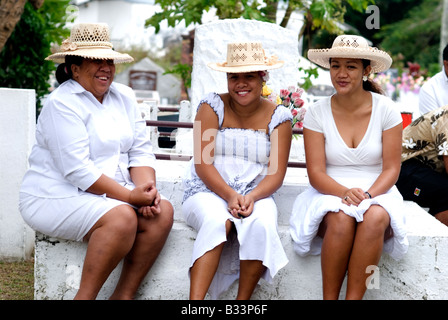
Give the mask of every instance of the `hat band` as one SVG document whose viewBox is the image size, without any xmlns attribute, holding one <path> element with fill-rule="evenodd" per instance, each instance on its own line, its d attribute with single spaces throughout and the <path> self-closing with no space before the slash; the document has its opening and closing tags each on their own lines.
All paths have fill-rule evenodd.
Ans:
<svg viewBox="0 0 448 320">
<path fill-rule="evenodd" d="M 271 66 L 276 64 L 280 62 L 277 56 L 274 55 L 270 57 L 263 56 L 261 61 L 253 60 L 249 62 L 243 60 L 239 61 L 237 60 L 239 59 L 232 59 L 230 63 L 229 62 L 217 63 L 218 66 L 225 67 L 237 67 L 253 65 L 260 65 Z"/>
<path fill-rule="evenodd" d="M 94 42 L 96 43 L 88 42 L 72 42 L 68 39 L 67 39 L 63 41 L 61 45 L 61 49 L 63 52 L 79 50 L 80 49 L 112 49 L 113 47 L 111 43 L 107 42 Z"/>
</svg>

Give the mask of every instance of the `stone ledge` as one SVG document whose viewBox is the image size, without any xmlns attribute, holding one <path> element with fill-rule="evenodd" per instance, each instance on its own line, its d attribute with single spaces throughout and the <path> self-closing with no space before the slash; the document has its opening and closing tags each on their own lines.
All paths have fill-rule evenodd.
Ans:
<svg viewBox="0 0 448 320">
<path fill-rule="evenodd" d="M 448 271 L 445 267 L 448 263 L 448 229 L 413 202 L 405 201 L 405 208 L 408 213 L 409 238 L 410 244 L 409 251 L 401 261 L 395 261 L 387 255 L 383 255 L 379 265 L 379 278 L 378 289 L 371 289 L 366 292 L 365 299 L 386 299 L 390 300 L 411 299 L 448 299 Z M 35 299 L 72 299 L 76 293 L 87 244 L 51 238 L 38 233 L 36 237 L 35 266 Z M 138 292 L 137 299 L 154 299 L 173 300 L 188 299 L 189 281 L 187 273 L 196 232 L 177 219 L 174 224 L 166 244 L 156 263 L 143 282 Z M 262 281 L 254 293 L 253 299 L 273 300 L 321 299 L 321 285 L 320 256 L 300 257 L 293 252 L 288 226 L 279 225 L 279 233 L 290 263 L 279 272 L 272 285 Z M 116 268 L 109 278 L 98 296 L 98 299 L 107 299 L 118 280 L 120 267 Z M 234 299 L 238 285 L 235 283 L 228 292 L 222 295 L 221 299 Z"/>
</svg>

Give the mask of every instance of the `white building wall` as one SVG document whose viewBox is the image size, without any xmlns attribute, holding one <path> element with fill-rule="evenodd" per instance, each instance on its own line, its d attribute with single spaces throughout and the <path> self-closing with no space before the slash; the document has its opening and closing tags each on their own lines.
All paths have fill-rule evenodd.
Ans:
<svg viewBox="0 0 448 320">
<path fill-rule="evenodd" d="M 0 88 L 0 144 L 2 148 L 0 156 L 0 261 L 9 260 L 18 260 L 31 258 L 34 248 L 34 232 L 26 225 L 21 216 L 18 208 L 19 190 L 22 178 L 28 167 L 28 156 L 34 141 L 36 117 L 35 91 L 28 89 L 18 89 Z"/>
</svg>

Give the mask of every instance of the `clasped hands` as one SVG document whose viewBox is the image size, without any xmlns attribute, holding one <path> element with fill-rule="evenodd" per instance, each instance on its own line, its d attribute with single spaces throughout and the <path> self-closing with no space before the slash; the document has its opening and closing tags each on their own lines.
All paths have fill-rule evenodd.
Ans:
<svg viewBox="0 0 448 320">
<path fill-rule="evenodd" d="M 149 181 L 141 185 L 137 186 L 130 192 L 129 201 L 130 204 L 136 206 L 138 213 L 144 217 L 149 218 L 153 217 L 161 212 L 160 204 L 161 198 L 159 193 L 155 185 L 154 181 Z"/>
<path fill-rule="evenodd" d="M 249 194 L 245 195 L 241 195 L 241 194 L 236 193 L 227 201 L 228 209 L 229 213 L 234 217 L 239 219 L 244 218 L 245 218 L 251 214 L 253 210 L 254 205 L 254 201 L 253 197 Z"/>
<path fill-rule="evenodd" d="M 369 196 L 363 189 L 359 188 L 352 188 L 345 191 L 342 198 L 342 202 L 347 205 L 353 205 L 358 206 L 363 200 L 368 199 L 369 199 Z"/>
</svg>

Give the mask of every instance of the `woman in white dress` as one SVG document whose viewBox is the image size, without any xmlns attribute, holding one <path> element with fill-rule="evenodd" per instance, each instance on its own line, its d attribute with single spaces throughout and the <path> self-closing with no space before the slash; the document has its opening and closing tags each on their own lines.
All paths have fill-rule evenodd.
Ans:
<svg viewBox="0 0 448 320">
<path fill-rule="evenodd" d="M 272 195 L 282 184 L 286 172 L 291 140 L 291 112 L 285 107 L 276 105 L 261 97 L 263 79 L 267 74 L 266 70 L 281 67 L 283 62 L 265 57 L 261 42 L 228 43 L 227 63 L 208 64 L 213 69 L 227 73 L 228 94 L 209 93 L 199 104 L 194 125 L 194 157 L 184 179 L 184 192 L 183 213 L 186 222 L 198 231 L 194 246 L 190 270 L 190 299 L 204 299 L 208 291 L 212 299 L 216 299 L 239 277 L 238 299 L 249 299 L 261 277 L 270 282 L 274 276 L 288 261 L 277 232 L 277 210 Z"/>
<path fill-rule="evenodd" d="M 155 160 L 150 142 L 146 133 L 146 124 L 140 113 L 135 96 L 131 88 L 113 82 L 116 63 L 134 61 L 129 55 L 114 51 L 110 42 L 108 25 L 102 24 L 77 24 L 72 27 L 70 39 L 64 40 L 60 51 L 46 58 L 61 63 L 58 67 L 57 76 L 60 86 L 49 95 L 39 116 L 36 131 L 36 141 L 29 158 L 30 167 L 23 179 L 20 191 L 20 210 L 23 218 L 33 229 L 53 237 L 88 242 L 79 289 L 74 299 L 95 299 L 107 278 L 120 261 L 124 258 L 121 277 L 110 299 L 132 299 L 163 247 L 173 223 L 173 209 L 169 201 L 162 198 L 157 189 L 154 170 Z"/>
<path fill-rule="evenodd" d="M 402 120 L 400 114 L 390 99 L 380 94 L 368 76 L 372 72 L 386 71 L 393 61 L 386 52 L 370 47 L 365 39 L 358 36 L 344 35 L 336 38 L 331 49 L 309 50 L 308 55 L 309 59 L 322 67 L 329 68 L 332 82 L 336 92 L 333 96 L 323 99 L 308 108 L 304 123 L 304 138 L 307 168 L 310 183 L 310 187 L 298 196 L 294 204 L 290 224 L 290 229 L 295 251 L 300 255 L 321 254 L 321 261 L 324 299 L 338 299 L 343 281 L 347 271 L 347 282 L 346 299 L 361 299 L 366 291 L 366 281 L 371 272 L 369 266 L 377 266 L 383 249 L 397 260 L 407 251 L 408 243 L 405 227 L 405 218 L 402 206 L 402 198 L 395 186 L 400 170 Z"/>
</svg>

